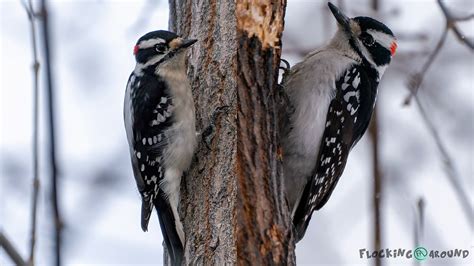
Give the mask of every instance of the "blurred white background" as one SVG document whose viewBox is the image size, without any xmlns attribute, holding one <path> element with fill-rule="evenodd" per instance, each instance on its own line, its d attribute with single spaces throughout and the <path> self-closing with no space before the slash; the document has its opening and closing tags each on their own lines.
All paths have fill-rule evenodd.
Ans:
<svg viewBox="0 0 474 266">
<path fill-rule="evenodd" d="M 60 206 L 64 217 L 64 264 L 107 264 L 111 265 L 162 264 L 162 239 L 157 219 L 151 219 L 148 233 L 142 233 L 139 223 L 141 203 L 132 174 L 122 118 L 122 105 L 126 81 L 134 66 L 132 50 L 137 39 L 146 32 L 158 29 L 167 29 L 168 15 L 167 1 L 57 0 L 49 3 L 52 32 L 53 69 L 55 74 L 56 96 L 57 153 L 60 178 Z M 415 105 L 402 106 L 407 93 L 406 83 L 409 75 L 419 70 L 441 35 L 446 21 L 435 0 L 380 0 L 380 12 L 374 15 L 368 1 L 344 1 L 343 7 L 349 16 L 364 15 L 378 17 L 399 37 L 398 52 L 380 84 L 378 102 L 383 179 L 382 208 L 382 248 L 414 248 L 415 212 L 417 199 L 424 198 L 426 209 L 423 246 L 429 249 L 449 250 L 457 248 L 471 250 L 467 259 L 429 259 L 422 264 L 472 265 L 474 255 L 472 225 L 445 173 L 440 154 Z M 32 178 L 32 54 L 28 19 L 20 1 L 0 0 L 0 227 L 25 257 L 28 253 Z M 297 246 L 297 261 L 299 265 L 368 265 L 374 261 L 359 258 L 359 248 L 373 249 L 371 148 L 367 133 L 350 155 L 347 167 L 331 199 L 322 210 L 314 214 L 306 236 Z M 419 94 L 452 158 L 464 190 L 470 197 L 472 218 L 474 107 L 474 54 L 449 32 L 446 43 L 427 74 Z M 324 44 L 334 33 L 336 25 L 324 1 L 289 0 L 286 13 L 282 55 L 293 64 L 302 59 L 301 55 Z M 48 170 L 44 161 L 46 154 L 42 149 L 37 260 L 37 265 L 51 265 L 53 256 L 52 225 L 50 221 Z M 474 11 L 474 1 L 449 1 L 448 5 L 454 12 L 471 15 Z M 400 258 L 383 260 L 384 265 L 412 265 L 414 261 Z M 468 37 L 474 38 L 474 22 L 459 23 L 461 28 Z M 0 249 L 0 265 L 12 265 L 10 259 Z M 41 142 L 45 139 L 45 130 L 41 129 Z"/>
</svg>

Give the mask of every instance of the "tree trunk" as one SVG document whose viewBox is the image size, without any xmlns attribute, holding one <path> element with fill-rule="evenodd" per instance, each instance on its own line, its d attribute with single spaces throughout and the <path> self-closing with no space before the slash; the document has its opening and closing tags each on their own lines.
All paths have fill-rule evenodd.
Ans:
<svg viewBox="0 0 474 266">
<path fill-rule="evenodd" d="M 280 40 L 284 23 L 285 0 L 237 1 L 170 0 L 170 30 L 184 37 L 199 39 L 191 51 L 188 63 L 188 73 L 192 86 L 196 108 L 197 128 L 200 132 L 209 125 L 213 113 L 218 107 L 229 106 L 228 112 L 220 114 L 216 121 L 215 134 L 209 149 L 201 141 L 190 171 L 183 179 L 180 213 L 183 220 L 186 235 L 185 258 L 186 264 L 213 264 L 217 265 L 232 264 L 295 264 L 294 245 L 289 214 L 284 198 L 280 164 L 277 153 L 278 142 L 277 115 L 275 102 L 281 46 Z"/>
</svg>

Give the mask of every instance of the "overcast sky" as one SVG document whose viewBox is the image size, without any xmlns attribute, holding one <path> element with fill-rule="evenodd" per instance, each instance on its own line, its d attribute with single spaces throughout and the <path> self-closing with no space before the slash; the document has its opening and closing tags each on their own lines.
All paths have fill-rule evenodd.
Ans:
<svg viewBox="0 0 474 266">
<path fill-rule="evenodd" d="M 61 204 L 65 225 L 64 260 L 66 264 L 155 264 L 162 261 L 162 239 L 157 218 L 151 220 L 148 233 L 142 233 L 139 222 L 141 203 L 132 174 L 122 118 L 123 97 L 128 76 L 134 67 L 133 47 L 137 39 L 146 32 L 158 29 L 167 29 L 168 14 L 167 1 L 119 1 L 71 0 L 67 1 L 50 1 L 56 95 L 59 170 L 61 179 Z M 424 247 L 441 250 L 468 249 L 472 252 L 467 259 L 434 260 L 424 263 L 470 264 L 474 255 L 472 231 L 453 189 L 446 177 L 439 154 L 415 106 L 403 107 L 402 102 L 407 93 L 405 85 L 408 74 L 418 70 L 437 41 L 443 29 L 444 20 L 435 0 L 384 0 L 382 4 L 381 19 L 397 34 L 401 34 L 398 53 L 381 82 L 378 103 L 380 110 L 382 164 L 385 177 L 382 209 L 384 248 L 413 248 L 414 207 L 417 199 L 422 196 L 427 203 Z M 0 227 L 26 257 L 29 240 L 30 204 L 32 170 L 31 155 L 32 125 L 32 57 L 28 21 L 19 0 L 0 0 Z M 365 136 L 351 154 L 345 171 L 331 199 L 322 210 L 314 214 L 306 236 L 297 246 L 297 262 L 302 265 L 366 265 L 369 261 L 359 258 L 359 248 L 372 249 L 372 187 L 369 140 Z M 464 190 L 471 195 L 473 191 L 474 75 L 473 54 L 450 34 L 444 49 L 428 74 L 420 97 L 424 97 L 427 108 L 454 158 Z M 289 0 L 283 41 L 284 55 L 293 64 L 302 59 L 297 55 L 285 51 L 316 48 L 329 39 L 335 30 L 335 23 L 327 9 L 325 1 L 308 1 Z M 37 260 L 39 264 L 51 264 L 52 239 L 46 188 L 47 168 L 42 160 L 42 188 L 40 196 Z M 370 15 L 367 1 L 345 1 L 349 16 Z M 457 13 L 474 13 L 473 2 L 467 1 L 449 1 Z M 463 23 L 462 28 L 468 36 L 474 36 L 474 23 Z M 407 259 L 386 260 L 387 265 L 412 264 Z M 11 261 L 0 250 L 0 265 L 10 265 Z M 408 36 L 422 33 L 429 38 L 424 41 L 414 40 Z M 409 58 L 412 51 L 419 54 Z M 41 139 L 45 136 L 42 128 Z"/>
</svg>

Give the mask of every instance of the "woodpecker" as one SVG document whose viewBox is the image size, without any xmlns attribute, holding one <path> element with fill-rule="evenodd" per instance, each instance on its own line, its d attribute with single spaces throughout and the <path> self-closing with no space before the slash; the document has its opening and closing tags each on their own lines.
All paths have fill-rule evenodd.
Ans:
<svg viewBox="0 0 474 266">
<path fill-rule="evenodd" d="M 348 18 L 335 5 L 328 3 L 330 10 L 338 22 L 338 30 L 327 46 L 310 53 L 300 62 L 291 68 L 284 76 L 282 87 L 290 104 L 281 108 L 286 114 L 286 120 L 289 124 L 280 129 L 286 197 L 293 220 L 297 242 L 303 238 L 313 212 L 323 207 L 328 200 L 344 170 L 349 153 L 363 135 L 369 124 L 376 100 L 378 84 L 397 47 L 396 39 L 390 29 L 379 21 L 369 17 L 360 17 Z"/>
<path fill-rule="evenodd" d="M 187 170 L 191 163 L 196 146 L 195 109 L 190 84 L 186 75 L 185 58 L 185 51 L 198 40 L 192 39 L 184 39 L 169 31 L 159 30 L 145 34 L 137 41 L 133 51 L 136 61 L 136 65 L 128 80 L 125 96 L 124 107 L 124 116 L 126 132 L 129 145 L 133 171 L 138 189 L 142 199 L 141 216 L 141 226 L 143 231 L 147 231 L 149 220 L 154 206 L 156 208 L 165 243 L 174 266 L 181 264 L 185 237 L 182 224 L 178 212 L 178 205 L 180 197 L 180 185 L 183 172 Z"/>
</svg>

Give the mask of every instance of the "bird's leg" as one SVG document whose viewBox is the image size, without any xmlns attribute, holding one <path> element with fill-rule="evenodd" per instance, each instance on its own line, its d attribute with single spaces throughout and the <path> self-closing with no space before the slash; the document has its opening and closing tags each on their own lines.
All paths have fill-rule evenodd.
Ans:
<svg viewBox="0 0 474 266">
<path fill-rule="evenodd" d="M 216 108 L 212 115 L 210 123 L 208 127 L 202 132 L 201 137 L 205 144 L 208 149 L 211 150 L 210 146 L 211 146 L 213 140 L 215 135 L 217 119 L 221 113 L 227 113 L 230 106 L 223 106 Z"/>
</svg>

